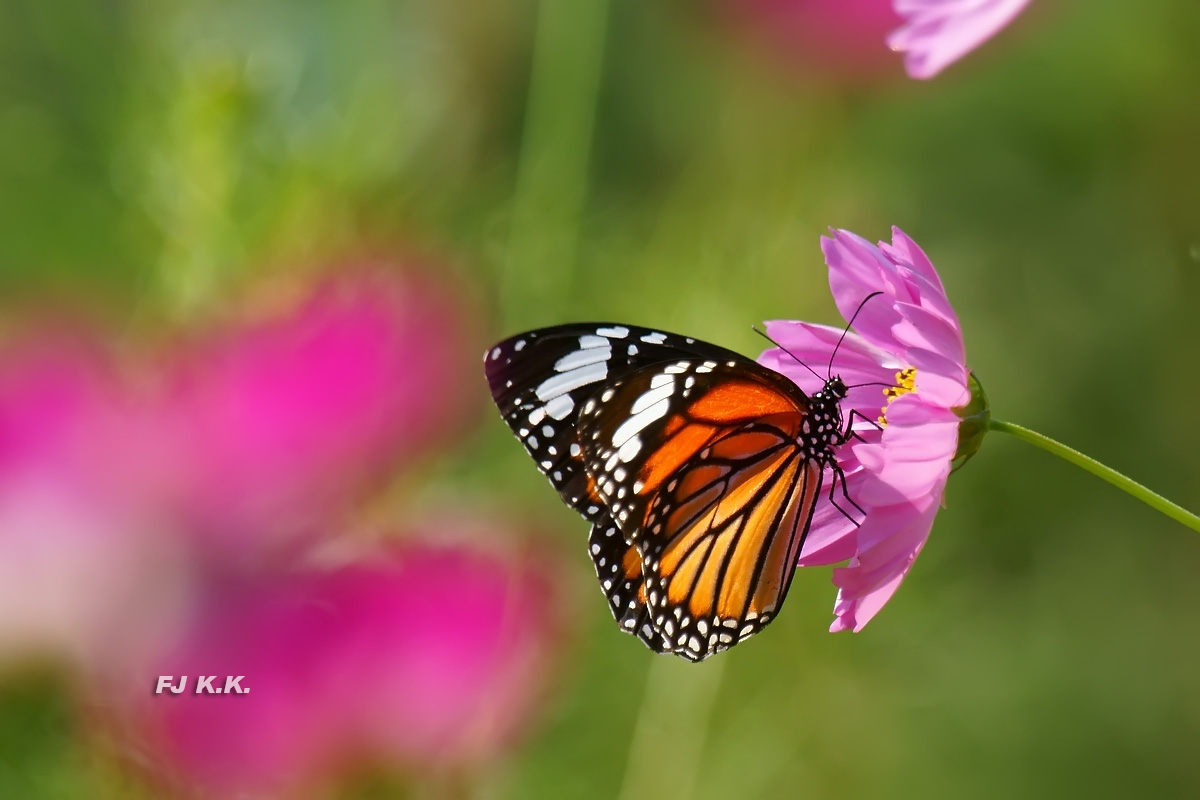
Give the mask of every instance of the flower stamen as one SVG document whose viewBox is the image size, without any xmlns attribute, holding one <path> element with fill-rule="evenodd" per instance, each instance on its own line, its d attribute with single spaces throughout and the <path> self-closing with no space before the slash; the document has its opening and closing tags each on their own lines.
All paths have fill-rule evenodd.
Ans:
<svg viewBox="0 0 1200 800">
<path fill-rule="evenodd" d="M 886 414 L 888 405 L 897 398 L 906 394 L 916 391 L 915 386 L 916 368 L 908 367 L 896 373 L 895 379 L 897 384 L 882 391 L 886 399 L 885 405 L 881 409 L 881 414 L 878 419 L 880 425 L 887 426 Z"/>
</svg>

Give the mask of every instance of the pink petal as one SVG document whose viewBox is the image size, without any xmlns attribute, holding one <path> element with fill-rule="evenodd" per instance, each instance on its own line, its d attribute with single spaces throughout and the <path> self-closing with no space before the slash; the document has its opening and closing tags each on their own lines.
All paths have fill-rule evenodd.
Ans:
<svg viewBox="0 0 1200 800">
<path fill-rule="evenodd" d="M 967 369 L 960 364 L 955 364 L 935 353 L 918 349 L 911 349 L 908 353 L 916 370 L 915 386 L 922 399 L 932 405 L 952 409 L 965 404 L 969 399 L 969 390 L 967 386 Z"/>
<path fill-rule="evenodd" d="M 927 404 L 916 393 L 899 397 L 889 405 L 887 413 L 888 424 L 879 444 L 863 444 L 855 447 L 855 453 L 865 468 L 878 478 L 863 487 L 857 500 L 875 506 L 902 502 L 919 503 L 941 489 L 948 474 L 956 447 L 959 421 L 952 411 Z"/>
<path fill-rule="evenodd" d="M 938 503 L 929 503 L 926 507 L 918 509 L 908 505 L 873 508 L 860 531 L 860 541 L 865 540 L 860 553 L 850 566 L 833 570 L 833 582 L 840 588 L 834 610 L 836 618 L 830 629 L 832 633 L 844 630 L 860 631 L 882 608 L 898 588 L 925 544 L 938 508 Z"/>
<path fill-rule="evenodd" d="M 915 305 L 898 302 L 897 309 L 904 320 L 893 328 L 893 334 L 898 342 L 907 348 L 920 348 L 932 351 L 957 365 L 962 365 L 965 361 L 965 350 L 961 330 L 952 325 L 940 316 Z"/>
<path fill-rule="evenodd" d="M 892 226 L 892 243 L 880 242 L 879 246 L 882 252 L 890 259 L 896 262 L 906 264 L 922 277 L 944 297 L 945 291 L 940 278 L 931 261 L 922 249 L 906 234 L 897 226 Z"/>
<path fill-rule="evenodd" d="M 853 329 L 873 346 L 895 354 L 901 351 L 891 330 L 902 320 L 895 306 L 895 301 L 910 302 L 915 299 L 896 272 L 895 267 L 875 245 L 848 231 L 834 230 L 834 239 L 822 238 L 821 242 L 829 270 L 829 283 L 837 307 L 847 321 L 854 319 Z M 873 292 L 883 292 L 884 296 L 867 299 Z"/>
<path fill-rule="evenodd" d="M 888 47 L 906 54 L 906 68 L 911 78 L 930 79 L 947 66 L 977 47 L 1007 25 L 1025 8 L 1029 0 L 895 0 L 895 10 L 908 21 L 888 37 Z"/>
</svg>

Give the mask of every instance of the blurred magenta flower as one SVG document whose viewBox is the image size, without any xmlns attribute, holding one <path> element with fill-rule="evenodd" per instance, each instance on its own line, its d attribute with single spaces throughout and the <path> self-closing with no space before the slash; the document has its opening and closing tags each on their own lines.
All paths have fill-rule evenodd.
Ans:
<svg viewBox="0 0 1200 800">
<path fill-rule="evenodd" d="M 464 379 L 475 366 L 466 315 L 447 287 L 416 272 L 374 263 L 350 263 L 294 305 L 257 324 L 232 326 L 203 340 L 119 360 L 94 343 L 101 338 L 39 328 L 12 335 L 0 350 L 0 661 L 48 650 L 96 668 L 118 656 L 132 655 L 155 636 L 151 617 L 186 603 L 199 569 L 237 569 L 324 538 L 352 503 L 395 465 L 410 465 L 431 445 L 454 438 L 469 404 Z"/>
<path fill-rule="evenodd" d="M 945 68 L 979 46 L 1009 24 L 1025 7 L 1030 0 L 894 0 L 895 10 L 906 19 L 904 26 L 893 32 L 887 39 L 888 47 L 905 54 L 905 67 L 911 77 L 921 79 L 933 78 Z"/>
<path fill-rule="evenodd" d="M 133 730 L 142 750 L 137 757 L 175 787 L 205 787 L 218 796 L 289 796 L 300 787 L 327 786 L 364 765 L 385 764 L 422 772 L 475 766 L 497 755 L 522 731 L 544 691 L 559 629 L 556 612 L 561 606 L 551 564 L 459 540 L 452 544 L 431 544 L 461 532 L 462 522 L 426 526 L 423 532 L 340 566 L 281 574 L 265 580 L 223 586 L 183 625 L 161 660 L 145 667 L 128 690 Z M 222 690 L 228 677 L 243 676 L 237 685 L 244 693 L 196 694 L 197 676 L 218 675 L 212 686 Z M 153 694 L 159 675 L 189 676 L 184 692 Z M 492 524 L 467 523 L 497 539 L 513 542 Z"/>
<path fill-rule="evenodd" d="M 448 288 L 417 274 L 390 272 L 370 264 L 351 264 L 321 285 L 294 310 L 267 322 L 224 332 L 199 344 L 172 352 L 164 369 L 166 387 L 153 421 L 181 512 L 218 544 L 243 549 L 250 538 L 263 547 L 314 531 L 356 497 L 386 468 L 415 460 L 429 445 L 449 439 L 462 427 L 472 396 L 462 383 L 469 363 L 468 321 Z"/>
<path fill-rule="evenodd" d="M 851 496 L 868 512 L 860 528 L 827 504 L 816 515 L 799 564 L 803 566 L 850 561 L 832 573 L 839 590 L 832 630 L 860 630 L 892 596 L 926 542 L 959 446 L 960 427 L 972 393 L 961 328 L 936 271 L 924 252 L 898 228 L 893 228 L 893 242 L 875 245 L 845 230 L 835 230 L 832 238 L 822 239 L 834 300 L 848 321 L 870 293 L 884 293 L 863 303 L 853 328 L 837 349 L 832 369 L 849 385 L 871 383 L 889 385 L 880 398 L 878 385 L 853 388 L 843 405 L 880 424 L 882 431 L 867 423 L 857 423 L 856 430 L 865 441 L 853 441 L 838 454 Z M 810 393 L 821 388 L 821 380 L 797 363 L 797 358 L 811 365 L 829 364 L 843 329 L 801 322 L 768 322 L 768 334 L 785 349 L 773 348 L 761 354 L 760 363 L 785 374 Z"/>
<path fill-rule="evenodd" d="M 122 641 L 121 623 L 137 612 L 144 629 L 153 628 L 161 603 L 141 609 L 140 576 L 155 576 L 153 567 L 170 560 L 171 543 L 156 538 L 135 504 L 136 486 L 127 481 L 138 458 L 138 441 L 126 438 L 132 416 L 131 404 L 111 362 L 79 335 L 45 328 L 12 337 L 0 347 L 0 666 L 24 658 L 64 657 L 73 661 Z"/>
<path fill-rule="evenodd" d="M 723 5 L 734 21 L 752 31 L 759 40 L 766 41 L 773 50 L 812 69 L 850 81 L 894 74 L 894 56 L 882 45 L 887 34 L 901 24 L 902 19 L 892 7 L 892 0 L 724 0 Z"/>
</svg>

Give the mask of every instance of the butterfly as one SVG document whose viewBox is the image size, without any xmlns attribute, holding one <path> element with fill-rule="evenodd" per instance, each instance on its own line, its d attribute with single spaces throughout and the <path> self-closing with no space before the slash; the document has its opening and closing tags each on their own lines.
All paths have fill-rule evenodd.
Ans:
<svg viewBox="0 0 1200 800">
<path fill-rule="evenodd" d="M 498 343 L 483 355 L 491 396 L 507 424 L 565 503 L 592 524 L 587 546 L 602 589 L 621 629 L 636 636 L 652 650 L 698 662 L 754 635 L 775 618 L 788 591 L 828 469 L 834 473 L 830 501 L 840 476 L 844 498 L 861 511 L 849 496 L 833 451 L 852 437 L 852 417 L 844 428 L 840 404 L 848 389 L 839 376 L 829 376 L 822 389 L 810 396 L 787 378 L 732 350 L 680 335 L 616 323 L 579 323 L 528 331 Z"/>
</svg>

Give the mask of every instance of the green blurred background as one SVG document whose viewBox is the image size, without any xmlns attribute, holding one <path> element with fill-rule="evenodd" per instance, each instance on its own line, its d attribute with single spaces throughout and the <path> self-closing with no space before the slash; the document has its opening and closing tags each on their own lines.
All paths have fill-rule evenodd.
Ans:
<svg viewBox="0 0 1200 800">
<path fill-rule="evenodd" d="M 763 349 L 749 325 L 773 317 L 837 323 L 817 239 L 832 224 L 878 240 L 896 223 L 922 244 L 938 266 L 966 329 L 969 361 L 990 393 L 994 413 L 1070 443 L 1193 509 L 1200 507 L 1197 308 L 1200 296 L 1200 8 L 1193 0 L 1034 2 L 1020 24 L 930 83 L 905 80 L 899 64 L 873 82 L 816 76 L 732 30 L 704 3 L 627 0 L 296 3 L 0 0 L 0 311 L 35 302 L 85 303 L 129 339 L 207 318 L 257 275 L 369 248 L 421 253 L 465 284 L 484 314 L 478 346 L 528 327 L 596 317 L 678 330 L 753 354 Z M 1194 797 L 1200 789 L 1200 539 L 1085 473 L 997 433 L 952 481 L 929 543 L 895 600 L 860 634 L 827 635 L 834 593 L 827 568 L 801 571 L 783 617 L 748 645 L 697 666 L 652 656 L 611 624 L 583 553 L 585 524 L 563 507 L 493 415 L 431 470 L 426 502 L 477 503 L 540 519 L 571 570 L 573 629 L 559 682 L 525 744 L 480 782 L 484 797 L 856 798 Z M 106 797 L 112 794 L 58 682 L 35 675 L 0 684 L 0 798 Z"/>
</svg>

